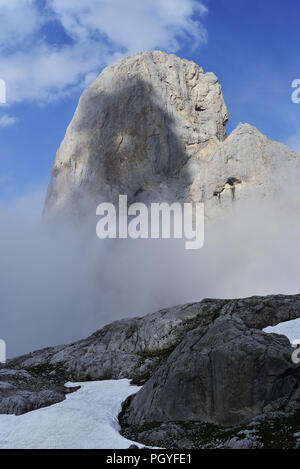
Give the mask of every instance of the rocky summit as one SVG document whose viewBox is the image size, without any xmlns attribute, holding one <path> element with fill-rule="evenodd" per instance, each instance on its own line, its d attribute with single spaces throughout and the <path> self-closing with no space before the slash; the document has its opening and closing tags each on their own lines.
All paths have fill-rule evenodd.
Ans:
<svg viewBox="0 0 300 469">
<path fill-rule="evenodd" d="M 119 194 L 127 194 L 129 202 L 204 202 L 207 216 L 213 216 L 231 207 L 234 201 L 253 198 L 255 196 L 271 198 L 285 189 L 290 182 L 291 175 L 299 174 L 299 155 L 282 144 L 271 141 L 249 124 L 240 124 L 227 139 L 225 130 L 228 115 L 221 88 L 217 78 L 212 72 L 206 72 L 195 63 L 158 51 L 151 51 L 129 56 L 106 68 L 84 92 L 55 159 L 45 207 L 45 214 L 64 213 L 74 216 L 84 213 L 94 214 L 99 202 L 116 202 Z"/>
<path fill-rule="evenodd" d="M 77 109 L 56 157 L 46 204 L 46 211 L 51 211 L 61 207 L 74 207 L 82 199 L 114 201 L 120 192 L 128 195 L 130 200 L 143 199 L 167 200 L 187 197 L 185 190 L 191 181 L 188 172 L 182 173 L 185 166 L 191 156 L 207 150 L 226 138 L 225 126 L 228 117 L 220 86 L 214 73 L 206 73 L 194 63 L 158 51 L 140 53 L 126 58 L 106 68 L 91 86 L 87 88 L 81 98 Z M 182 179 L 186 180 L 182 187 Z"/>
</svg>

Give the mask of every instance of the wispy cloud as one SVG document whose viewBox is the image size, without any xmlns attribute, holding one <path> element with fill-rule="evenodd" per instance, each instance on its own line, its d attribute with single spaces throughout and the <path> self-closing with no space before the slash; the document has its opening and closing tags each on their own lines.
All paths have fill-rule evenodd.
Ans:
<svg viewBox="0 0 300 469">
<path fill-rule="evenodd" d="M 85 86 L 87 82 L 91 81 L 103 66 L 123 55 L 143 50 L 157 48 L 176 53 L 182 44 L 189 40 L 191 44 L 206 42 L 206 30 L 199 20 L 207 11 L 205 6 L 198 0 L 132 0 L 125 2 L 121 0 L 49 0 L 45 0 L 43 9 L 39 0 L 0 0 L 0 13 L 1 23 L 0 44 L 1 78 L 6 79 L 9 102 L 18 102 L 24 100 L 43 102 L 63 95 L 72 89 Z"/>
<path fill-rule="evenodd" d="M 14 125 L 18 122 L 18 118 L 7 115 L 9 114 L 4 114 L 4 115 L 0 117 L 0 128 L 4 128 L 9 127 Z"/>
</svg>

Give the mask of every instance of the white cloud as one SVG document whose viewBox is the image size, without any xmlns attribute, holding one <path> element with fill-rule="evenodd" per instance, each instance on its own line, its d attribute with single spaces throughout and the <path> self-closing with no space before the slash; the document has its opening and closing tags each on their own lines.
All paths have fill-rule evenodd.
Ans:
<svg viewBox="0 0 300 469">
<path fill-rule="evenodd" d="M 2 55 L 3 50 L 13 47 L 16 48 L 20 46 L 24 47 L 25 44 L 32 39 L 34 35 L 39 29 L 42 23 L 42 18 L 39 16 L 38 11 L 35 5 L 35 0 L 0 0 L 0 21 L 1 25 L 0 34 L 0 50 Z"/>
<path fill-rule="evenodd" d="M 0 128 L 4 128 L 9 127 L 15 124 L 18 120 L 18 118 L 7 115 L 9 114 L 4 114 L 4 115 L 0 117 Z"/>
<path fill-rule="evenodd" d="M 50 0 L 52 7 L 69 35 L 76 41 L 85 41 L 91 39 L 91 35 L 100 34 L 106 35 L 109 40 L 123 48 L 130 53 L 159 46 L 168 49 L 176 50 L 179 46 L 176 38 L 190 35 L 203 41 L 205 35 L 204 29 L 190 17 L 196 12 L 203 14 L 206 10 L 201 3 L 193 0 L 141 0 L 132 0 L 128 2 L 121 0 L 91 0 L 87 3 L 80 0 Z"/>
<path fill-rule="evenodd" d="M 46 0 L 46 5 L 41 12 L 37 0 L 0 0 L 0 18 L 1 22 L 0 41 L 0 77 L 6 80 L 9 103 L 27 100 L 42 102 L 62 96 L 73 88 L 84 87 L 97 75 L 102 67 L 120 56 L 143 50 L 158 48 L 171 52 L 177 52 L 183 41 L 190 41 L 190 44 L 196 45 L 206 40 L 206 30 L 198 19 L 207 11 L 200 0 L 195 0 L 117 0 Z M 60 28 L 70 40 L 55 44 L 52 37 L 50 42 L 46 32 L 51 25 Z"/>
</svg>

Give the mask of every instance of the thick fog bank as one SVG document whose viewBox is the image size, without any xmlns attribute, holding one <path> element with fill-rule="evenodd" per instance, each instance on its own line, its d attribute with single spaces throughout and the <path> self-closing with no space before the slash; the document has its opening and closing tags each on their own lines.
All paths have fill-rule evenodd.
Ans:
<svg viewBox="0 0 300 469">
<path fill-rule="evenodd" d="M 172 240 L 99 240 L 96 235 L 96 225 L 98 218 L 93 213 L 88 221 L 76 225 L 64 223 L 54 224 L 40 220 L 44 195 L 26 197 L 9 205 L 0 206 L 1 239 L 0 248 L 0 338 L 6 339 L 8 355 L 13 356 L 46 346 L 69 342 L 83 338 L 111 321 L 125 317 L 144 315 L 164 307 L 200 300 L 204 297 L 239 297 L 280 293 L 289 294 L 299 293 L 300 229 L 298 197 L 292 193 L 276 201 L 235 204 L 232 211 L 224 214 L 224 220 L 206 222 L 204 248 L 196 251 L 186 251 L 184 241 Z"/>
</svg>

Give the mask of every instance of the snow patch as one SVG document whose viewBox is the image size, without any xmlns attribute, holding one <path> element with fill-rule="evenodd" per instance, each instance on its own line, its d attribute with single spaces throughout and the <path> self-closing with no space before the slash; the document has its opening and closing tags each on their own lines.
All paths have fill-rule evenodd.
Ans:
<svg viewBox="0 0 300 469">
<path fill-rule="evenodd" d="M 287 336 L 291 343 L 298 339 L 300 339 L 300 318 L 298 318 L 298 319 L 285 322 L 279 324 L 275 326 L 274 327 L 270 326 L 264 329 L 264 332 L 269 333 L 274 333 L 283 335 Z"/>
<path fill-rule="evenodd" d="M 81 385 L 79 390 L 66 396 L 66 400 L 57 404 L 30 412 L 20 416 L 10 415 L 0 415 L 0 449 L 6 449 L 127 449 L 133 442 L 122 437 L 119 433 L 118 415 L 121 409 L 122 402 L 129 396 L 137 392 L 141 387 L 131 386 L 128 379 L 116 380 L 75 383 L 66 383 L 68 387 Z"/>
</svg>

